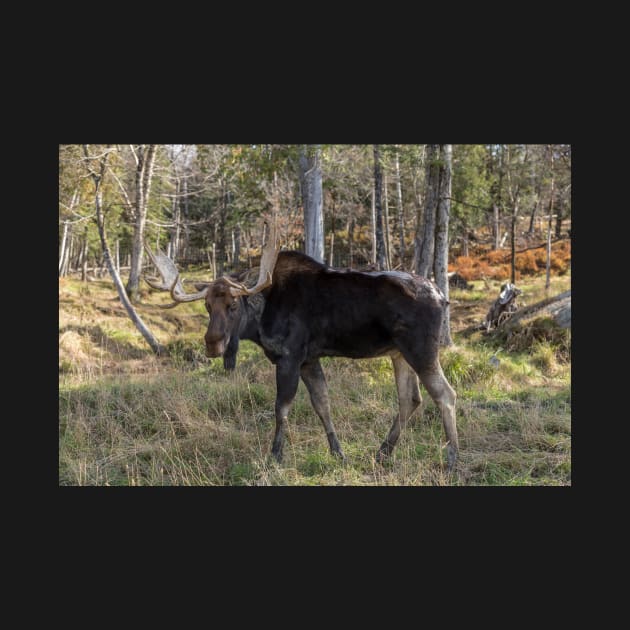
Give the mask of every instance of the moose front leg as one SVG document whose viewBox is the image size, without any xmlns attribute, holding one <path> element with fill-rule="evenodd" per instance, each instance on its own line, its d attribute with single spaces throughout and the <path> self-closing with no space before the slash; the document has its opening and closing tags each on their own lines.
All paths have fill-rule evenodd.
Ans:
<svg viewBox="0 0 630 630">
<path fill-rule="evenodd" d="M 284 429 L 290 409 L 297 391 L 299 380 L 299 367 L 292 362 L 281 361 L 276 364 L 276 384 L 277 390 L 275 408 L 276 426 L 271 453 L 278 462 L 282 461 L 284 438 Z"/>
<path fill-rule="evenodd" d="M 223 366 L 226 371 L 230 371 L 235 369 L 237 356 L 239 345 L 239 336 L 234 335 L 231 339 L 223 355 Z"/>
</svg>

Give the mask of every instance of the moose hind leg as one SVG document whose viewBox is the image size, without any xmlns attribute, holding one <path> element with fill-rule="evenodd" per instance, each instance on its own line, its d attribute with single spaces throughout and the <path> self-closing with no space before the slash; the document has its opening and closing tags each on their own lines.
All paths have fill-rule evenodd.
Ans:
<svg viewBox="0 0 630 630">
<path fill-rule="evenodd" d="M 447 457 L 448 469 L 452 470 L 455 464 L 459 450 L 458 441 L 455 406 L 456 402 L 456 393 L 446 379 L 437 360 L 431 367 L 420 370 L 419 374 L 422 382 L 426 388 L 429 394 L 440 410 L 447 441 Z"/>
<path fill-rule="evenodd" d="M 345 461 L 346 459 L 338 440 L 334 426 L 331 419 L 329 398 L 326 380 L 319 360 L 315 360 L 302 365 L 301 370 L 301 376 L 308 390 L 311 402 L 313 407 L 323 424 L 328 439 L 330 450 L 332 454 L 340 457 Z"/>
<path fill-rule="evenodd" d="M 381 446 L 377 454 L 377 461 L 383 462 L 386 457 L 390 455 L 399 438 L 401 432 L 408 420 L 417 408 L 421 405 L 422 401 L 418 384 L 418 377 L 406 361 L 399 353 L 392 357 L 398 396 L 399 411 L 385 440 Z"/>
<path fill-rule="evenodd" d="M 278 462 L 282 461 L 284 438 L 284 430 L 289 412 L 297 391 L 299 380 L 299 372 L 297 366 L 283 362 L 276 365 L 276 386 L 277 390 L 275 407 L 276 427 L 271 452 L 273 456 Z"/>
</svg>

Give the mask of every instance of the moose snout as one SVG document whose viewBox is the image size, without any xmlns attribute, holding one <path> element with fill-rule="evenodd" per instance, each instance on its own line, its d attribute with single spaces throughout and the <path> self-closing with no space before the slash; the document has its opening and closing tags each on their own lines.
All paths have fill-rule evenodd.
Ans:
<svg viewBox="0 0 630 630">
<path fill-rule="evenodd" d="M 223 355 L 227 346 L 228 340 L 222 337 L 218 339 L 210 337 L 207 334 L 205 338 L 206 352 L 205 351 L 206 357 L 213 358 L 218 357 Z"/>
<path fill-rule="evenodd" d="M 206 351 L 205 353 L 206 357 L 210 358 L 214 358 L 222 355 L 224 351 L 224 349 L 223 344 L 221 344 L 217 346 L 211 346 L 213 347 L 206 346 Z"/>
</svg>

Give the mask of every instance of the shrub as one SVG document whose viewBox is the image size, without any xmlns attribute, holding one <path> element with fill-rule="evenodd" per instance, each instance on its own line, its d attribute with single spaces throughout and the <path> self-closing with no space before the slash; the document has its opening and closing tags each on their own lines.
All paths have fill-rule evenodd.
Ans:
<svg viewBox="0 0 630 630">
<path fill-rule="evenodd" d="M 521 254 L 516 254 L 516 269 L 523 273 L 528 275 L 537 273 L 538 269 L 537 261 L 534 252 L 530 250 L 525 252 Z"/>
<path fill-rule="evenodd" d="M 493 267 L 490 276 L 491 279 L 502 281 L 508 281 L 511 276 L 511 268 L 510 264 L 504 264 L 497 266 Z M 515 276 L 515 280 L 520 280 L 521 276 L 520 272 L 516 269 Z"/>
<path fill-rule="evenodd" d="M 481 279 L 484 277 L 491 277 L 493 272 L 493 268 L 484 260 L 478 260 L 476 265 L 475 274 L 474 280 Z"/>
<path fill-rule="evenodd" d="M 457 272 L 467 281 L 478 279 L 475 276 L 475 272 L 473 268 L 475 261 L 470 257 L 462 256 L 457 257 L 453 266 L 453 270 Z"/>
<path fill-rule="evenodd" d="M 553 251 L 550 258 L 550 265 L 551 269 L 555 271 L 559 274 L 565 273 L 568 268 L 569 260 L 567 257 L 563 257 L 562 254 L 558 254 Z"/>
<path fill-rule="evenodd" d="M 509 255 L 505 250 L 494 250 L 489 252 L 485 256 L 486 261 L 492 265 L 496 265 L 505 263 L 506 259 Z"/>
</svg>

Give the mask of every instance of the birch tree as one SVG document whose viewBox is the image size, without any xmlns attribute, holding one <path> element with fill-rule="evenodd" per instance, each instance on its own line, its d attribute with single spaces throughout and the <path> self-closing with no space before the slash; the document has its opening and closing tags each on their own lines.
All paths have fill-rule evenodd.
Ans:
<svg viewBox="0 0 630 630">
<path fill-rule="evenodd" d="M 554 162 L 553 145 L 548 145 L 550 171 L 551 177 L 548 212 L 547 240 L 546 247 L 546 277 L 545 290 L 550 289 L 550 272 L 551 250 L 552 215 L 553 210 L 554 188 L 555 181 L 554 180 Z"/>
<path fill-rule="evenodd" d="M 157 145 L 152 144 L 148 145 L 139 145 L 136 149 L 131 144 L 131 148 L 136 165 L 135 176 L 135 202 L 133 206 L 133 217 L 134 227 L 132 240 L 131 263 L 130 273 L 126 288 L 127 293 L 132 302 L 138 302 L 139 284 L 142 267 L 144 233 L 156 152 Z"/>
<path fill-rule="evenodd" d="M 158 355 L 164 353 L 165 349 L 154 336 L 135 310 L 128 296 L 119 274 L 114 265 L 106 234 L 104 217 L 102 187 L 107 168 L 107 161 L 111 150 L 107 147 L 97 156 L 90 155 L 89 145 L 83 145 L 83 150 L 86 160 L 86 166 L 88 173 L 94 184 L 94 194 L 96 221 L 103 252 L 105 263 L 113 280 L 120 299 L 130 318 L 136 327 L 143 336 L 153 351 Z M 92 163 L 96 161 L 96 167 Z"/>
<path fill-rule="evenodd" d="M 379 145 L 373 144 L 374 162 L 374 225 L 373 225 L 375 244 L 376 258 L 376 265 L 379 270 L 383 270 L 387 269 L 386 249 L 385 245 L 383 223 L 382 192 L 383 188 L 382 173 L 381 167 Z"/>
<path fill-rule="evenodd" d="M 301 150 L 299 158 L 299 173 L 304 215 L 305 249 L 305 253 L 320 262 L 324 262 L 324 235 L 322 179 L 321 164 L 321 145 L 304 145 Z"/>
<path fill-rule="evenodd" d="M 396 181 L 397 203 L 398 228 L 399 230 L 399 257 L 401 265 L 403 264 L 405 252 L 404 229 L 404 215 L 402 195 L 402 190 L 400 168 L 399 150 L 396 146 L 395 157 L 395 169 Z"/>
</svg>

